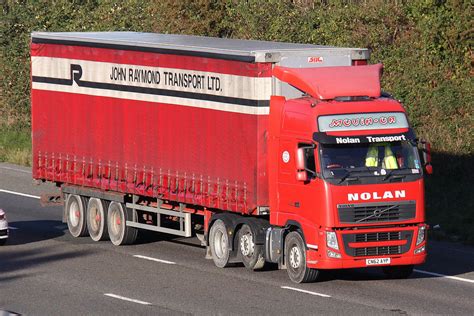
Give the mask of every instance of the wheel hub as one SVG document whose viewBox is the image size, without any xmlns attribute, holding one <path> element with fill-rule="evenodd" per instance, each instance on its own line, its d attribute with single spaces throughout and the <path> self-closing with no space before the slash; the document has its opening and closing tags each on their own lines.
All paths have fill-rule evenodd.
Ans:
<svg viewBox="0 0 474 316">
<path fill-rule="evenodd" d="M 294 246 L 293 246 L 290 251 L 289 258 L 290 264 L 293 269 L 296 269 L 300 267 L 301 263 L 301 253 L 298 247 Z"/>
<path fill-rule="evenodd" d="M 222 258 L 224 255 L 226 251 L 227 243 L 227 241 L 222 232 L 217 232 L 214 237 L 215 251 L 215 253 L 218 258 Z"/>
<path fill-rule="evenodd" d="M 242 235 L 240 241 L 240 247 L 242 255 L 247 256 L 249 256 L 253 254 L 254 250 L 254 245 L 252 235 L 248 233 L 249 234 Z"/>
<path fill-rule="evenodd" d="M 80 213 L 79 206 L 76 201 L 73 201 L 71 204 L 70 208 L 69 217 L 70 222 L 74 228 L 79 225 L 80 215 Z"/>
</svg>

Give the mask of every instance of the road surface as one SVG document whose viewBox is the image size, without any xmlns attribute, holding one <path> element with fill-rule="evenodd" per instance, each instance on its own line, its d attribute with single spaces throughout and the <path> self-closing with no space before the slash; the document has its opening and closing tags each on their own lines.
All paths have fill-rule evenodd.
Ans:
<svg viewBox="0 0 474 316">
<path fill-rule="evenodd" d="M 54 192 L 55 188 L 49 184 L 33 185 L 28 168 L 0 163 L 0 207 L 6 211 L 11 229 L 10 241 L 0 248 L 0 311 L 33 315 L 70 315 L 99 314 L 103 315 L 132 314 L 196 314 L 200 315 L 221 314 L 259 314 L 263 315 L 298 314 L 353 314 L 357 315 L 404 314 L 449 314 L 474 315 L 474 248 L 451 243 L 431 242 L 429 246 L 429 258 L 426 264 L 419 266 L 414 274 L 407 280 L 386 280 L 380 269 L 360 270 L 340 270 L 327 273 L 321 282 L 309 284 L 292 284 L 285 271 L 270 268 L 260 272 L 251 272 L 240 266 L 222 269 L 215 267 L 212 261 L 204 259 L 205 251 L 195 239 L 176 238 L 147 232 L 140 235 L 137 245 L 117 247 L 108 242 L 94 242 L 88 237 L 73 239 L 62 222 L 61 207 L 41 207 L 37 198 L 41 193 Z"/>
</svg>

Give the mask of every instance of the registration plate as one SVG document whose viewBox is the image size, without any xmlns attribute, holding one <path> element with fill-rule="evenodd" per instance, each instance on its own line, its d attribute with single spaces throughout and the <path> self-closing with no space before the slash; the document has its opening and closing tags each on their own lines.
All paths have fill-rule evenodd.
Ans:
<svg viewBox="0 0 474 316">
<path fill-rule="evenodd" d="M 371 259 L 366 259 L 366 264 L 367 266 L 372 265 L 383 265 L 392 263 L 390 258 L 373 258 Z"/>
</svg>

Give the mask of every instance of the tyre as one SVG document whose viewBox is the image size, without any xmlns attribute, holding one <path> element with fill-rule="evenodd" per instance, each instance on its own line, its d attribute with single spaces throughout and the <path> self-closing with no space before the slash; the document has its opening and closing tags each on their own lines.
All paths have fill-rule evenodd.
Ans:
<svg viewBox="0 0 474 316">
<path fill-rule="evenodd" d="M 90 236 L 92 240 L 97 241 L 103 240 L 107 239 L 108 235 L 107 225 L 106 208 L 109 206 L 104 202 L 97 198 L 90 198 L 87 207 L 87 228 Z"/>
<path fill-rule="evenodd" d="M 133 210 L 126 208 L 124 204 L 116 202 L 111 202 L 108 207 L 107 216 L 107 224 L 109 236 L 112 243 L 117 246 L 122 245 L 126 245 L 134 243 L 137 237 L 138 232 L 137 228 L 126 226 L 126 220 L 132 220 L 132 215 Z"/>
<path fill-rule="evenodd" d="M 299 232 L 293 231 L 288 234 L 285 239 L 285 262 L 287 270 L 289 277 L 293 282 L 298 283 L 303 283 L 312 282 L 316 280 L 319 274 L 319 270 L 315 269 L 308 268 L 306 264 L 306 248 L 302 237 Z"/>
<path fill-rule="evenodd" d="M 407 278 L 412 274 L 414 267 L 414 265 L 403 265 L 399 266 L 388 266 L 382 267 L 382 269 L 384 273 L 388 278 L 393 279 L 403 279 Z"/>
<path fill-rule="evenodd" d="M 263 250 L 263 245 L 255 245 L 255 237 L 250 227 L 245 223 L 239 231 L 238 238 L 238 243 L 239 255 L 245 267 L 251 270 L 257 270 L 263 268 L 265 261 Z"/>
<path fill-rule="evenodd" d="M 74 195 L 69 195 L 65 205 L 65 212 L 68 229 L 70 233 L 73 237 L 79 237 L 87 235 L 87 229 L 85 209 L 85 199 L 80 197 L 79 195 Z"/>
<path fill-rule="evenodd" d="M 212 258 L 216 266 L 222 268 L 227 267 L 229 264 L 230 252 L 228 235 L 226 226 L 222 220 L 219 219 L 215 221 L 210 230 L 209 237 L 209 241 L 211 253 Z"/>
<path fill-rule="evenodd" d="M 0 246 L 2 246 L 6 244 L 7 240 L 7 238 L 3 238 L 5 239 L 0 239 Z"/>
</svg>

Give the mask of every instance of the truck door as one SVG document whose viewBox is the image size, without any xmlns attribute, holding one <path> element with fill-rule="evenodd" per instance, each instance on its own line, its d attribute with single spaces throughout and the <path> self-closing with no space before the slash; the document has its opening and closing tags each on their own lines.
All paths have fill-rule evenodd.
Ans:
<svg viewBox="0 0 474 316">
<path fill-rule="evenodd" d="M 311 168 L 315 168 L 314 154 L 314 149 L 310 148 L 312 144 L 310 136 L 311 126 L 311 118 L 309 114 L 297 112 L 285 112 L 284 109 L 286 102 L 293 102 L 290 100 L 287 101 L 282 98 L 277 101 L 276 98 L 272 101 L 270 113 L 269 144 L 269 185 L 271 217 L 270 218 L 272 224 L 282 226 L 286 225 L 290 221 L 294 221 L 301 225 L 304 225 L 314 221 L 314 199 L 316 186 L 314 182 L 314 176 L 308 172 L 308 176 L 306 181 L 301 181 L 297 180 L 297 170 L 296 157 L 299 147 L 308 147 L 307 153 L 312 157 L 306 157 L 310 162 L 312 158 L 312 163 L 307 164 Z M 307 137 L 302 137 L 302 131 L 306 132 Z"/>
</svg>

